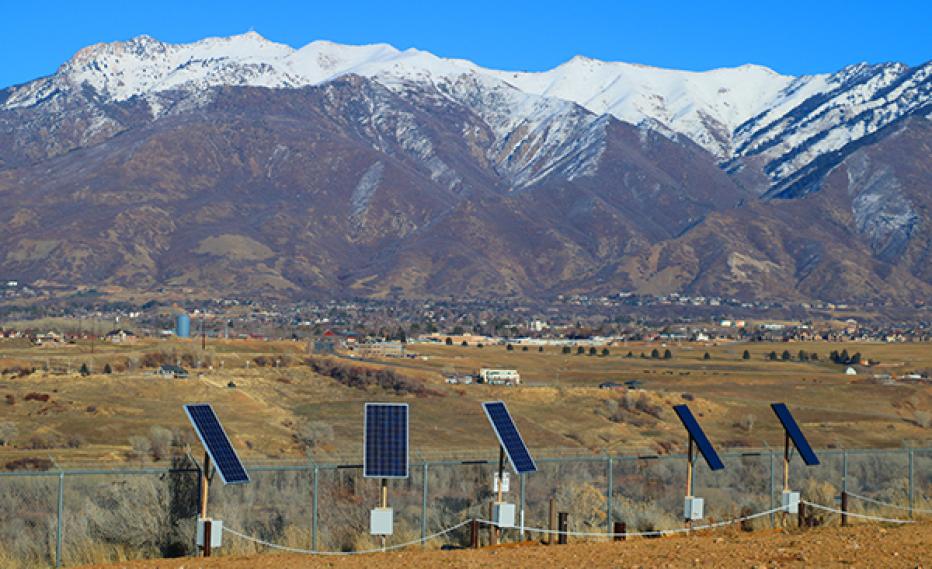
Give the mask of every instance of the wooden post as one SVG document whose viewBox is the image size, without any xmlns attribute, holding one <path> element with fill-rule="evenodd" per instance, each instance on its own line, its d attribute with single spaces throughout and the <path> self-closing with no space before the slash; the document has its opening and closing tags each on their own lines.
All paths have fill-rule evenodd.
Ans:
<svg viewBox="0 0 932 569">
<path fill-rule="evenodd" d="M 621 534 L 626 534 L 626 523 L 622 522 L 614 522 L 613 533 L 614 533 L 613 540 L 616 541 L 622 541 L 626 540 L 626 536 Z"/>
<path fill-rule="evenodd" d="M 567 544 L 567 540 L 568 536 L 566 532 L 568 532 L 568 512 L 560 512 L 558 515 L 559 536 L 558 543 L 562 545 L 563 544 Z"/>
<path fill-rule="evenodd" d="M 552 532 L 547 534 L 547 544 L 551 546 L 554 542 L 554 532 L 557 528 L 557 522 L 556 499 L 552 497 L 549 502 L 549 516 L 548 520 L 549 522 L 548 529 Z"/>
<path fill-rule="evenodd" d="M 489 535 L 490 545 L 493 546 L 497 545 L 497 527 L 493 524 L 489 526 Z M 494 515 L 494 502 L 490 502 L 489 507 L 489 519 L 491 520 Z"/>
<path fill-rule="evenodd" d="M 209 479 L 210 459 L 209 454 L 205 452 L 203 468 L 201 474 L 200 503 L 200 518 L 207 518 L 207 511 L 209 487 Z"/>
<path fill-rule="evenodd" d="M 212 538 L 211 535 L 212 527 L 211 520 L 206 520 L 205 518 L 204 523 L 203 537 L 204 541 L 203 548 L 203 553 L 204 557 L 211 557 L 211 542 Z"/>
<path fill-rule="evenodd" d="M 798 527 L 802 528 L 806 527 L 806 506 L 804 503 L 800 502 L 798 506 Z"/>
<path fill-rule="evenodd" d="M 478 520 L 473 519 L 471 523 L 470 540 L 470 547 L 475 549 L 479 549 L 479 524 Z"/>
<path fill-rule="evenodd" d="M 383 478 L 381 480 L 380 503 L 380 508 L 388 508 L 388 492 L 387 479 Z"/>
<path fill-rule="evenodd" d="M 504 448 L 500 446 L 500 452 L 498 473 L 498 477 L 499 482 L 498 487 L 498 502 L 503 502 L 503 483 L 504 463 L 505 455 Z"/>
<path fill-rule="evenodd" d="M 848 518 L 847 514 L 848 510 L 848 494 L 845 490 L 841 494 L 841 512 L 842 510 L 841 519 L 841 527 L 848 527 Z"/>
</svg>

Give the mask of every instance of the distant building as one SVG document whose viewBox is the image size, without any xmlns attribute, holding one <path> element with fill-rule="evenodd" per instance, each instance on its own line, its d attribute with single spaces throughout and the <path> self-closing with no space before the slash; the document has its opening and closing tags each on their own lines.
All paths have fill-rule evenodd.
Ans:
<svg viewBox="0 0 932 569">
<path fill-rule="evenodd" d="M 156 372 L 159 376 L 168 378 L 179 379 L 185 379 L 189 377 L 188 371 L 178 365 L 170 364 L 164 364 Z"/>
<path fill-rule="evenodd" d="M 131 331 L 123 329 L 117 329 L 109 332 L 105 335 L 106 341 L 116 344 L 135 343 L 137 339 L 136 335 Z"/>
<path fill-rule="evenodd" d="M 479 372 L 479 379 L 480 383 L 495 385 L 520 385 L 520 375 L 516 369 L 500 369 L 482 368 Z"/>
<path fill-rule="evenodd" d="M 404 357 L 405 353 L 405 344 L 399 341 L 390 341 L 386 342 L 375 342 L 358 344 L 351 348 L 354 353 L 360 357 Z"/>
</svg>

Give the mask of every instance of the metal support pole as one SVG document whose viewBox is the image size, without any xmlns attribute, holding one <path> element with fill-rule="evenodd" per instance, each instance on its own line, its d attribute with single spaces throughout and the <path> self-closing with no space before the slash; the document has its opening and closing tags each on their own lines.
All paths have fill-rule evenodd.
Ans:
<svg viewBox="0 0 932 569">
<path fill-rule="evenodd" d="M 428 463 L 424 462 L 422 473 L 423 481 L 422 504 L 421 527 L 421 533 L 422 547 L 426 547 L 426 543 L 428 520 Z"/>
<path fill-rule="evenodd" d="M 607 498 L 607 505 L 606 509 L 607 517 L 606 519 L 607 529 L 610 533 L 613 529 L 613 460 L 610 454 L 607 458 L 607 490 L 606 494 Z"/>
<path fill-rule="evenodd" d="M 522 541 L 526 540 L 525 531 L 525 519 L 526 497 L 526 474 L 522 473 L 520 476 L 520 534 Z"/>
<path fill-rule="evenodd" d="M 318 548 L 318 523 L 319 519 L 318 514 L 318 500 L 319 478 L 319 467 L 315 465 L 313 469 L 312 482 L 312 490 L 313 494 L 312 499 L 312 526 L 311 549 L 316 551 Z"/>
<path fill-rule="evenodd" d="M 914 454 L 912 448 L 907 449 L 908 459 L 908 508 L 909 518 L 913 519 L 914 497 Z"/>
<path fill-rule="evenodd" d="M 63 531 L 63 510 L 64 506 L 63 502 L 64 482 L 65 474 L 63 470 L 59 476 L 58 502 L 57 507 L 57 522 L 56 545 L 56 568 L 62 568 L 62 553 Z"/>
<path fill-rule="evenodd" d="M 209 482 L 210 460 L 209 454 L 205 452 L 204 465 L 201 474 L 200 503 L 199 514 L 202 519 L 206 519 L 209 495 Z"/>
<path fill-rule="evenodd" d="M 688 444 L 687 463 L 686 492 L 686 496 L 691 498 L 693 495 L 693 474 L 694 470 L 693 465 L 693 439 L 690 435 Z M 685 528 L 690 529 L 692 524 L 690 519 L 685 519 Z"/>
</svg>

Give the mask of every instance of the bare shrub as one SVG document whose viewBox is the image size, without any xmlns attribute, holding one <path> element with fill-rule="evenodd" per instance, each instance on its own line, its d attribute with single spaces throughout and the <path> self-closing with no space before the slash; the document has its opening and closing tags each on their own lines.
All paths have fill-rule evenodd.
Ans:
<svg viewBox="0 0 932 569">
<path fill-rule="evenodd" d="M 922 428 L 929 428 L 932 424 L 932 413 L 927 411 L 919 410 L 914 413 L 914 420 L 917 425 Z"/>
<path fill-rule="evenodd" d="M 139 436 L 131 436 L 128 440 L 132 449 L 131 452 L 133 457 L 141 460 L 147 456 L 149 456 L 151 452 L 151 443 L 147 437 Z"/>
<path fill-rule="evenodd" d="M 296 435 L 299 441 L 306 449 L 310 450 L 318 447 L 323 443 L 334 440 L 334 432 L 332 426 L 327 423 L 319 421 L 313 421 L 305 424 L 300 427 Z"/>
<path fill-rule="evenodd" d="M 0 446 L 7 446 L 11 444 L 13 439 L 18 435 L 18 430 L 15 424 L 6 420 L 5 422 L 0 422 Z"/>
<path fill-rule="evenodd" d="M 160 426 L 153 426 L 150 431 L 149 442 L 151 456 L 156 462 L 170 457 L 171 448 L 174 438 L 172 431 Z"/>
<path fill-rule="evenodd" d="M 428 388 L 423 380 L 402 375 L 391 370 L 349 365 L 326 359 L 311 358 L 306 361 L 314 372 L 332 378 L 346 386 L 358 389 L 365 389 L 369 387 L 377 387 L 400 394 L 413 394 L 419 397 L 432 396 L 443 397 L 444 393 Z"/>
</svg>

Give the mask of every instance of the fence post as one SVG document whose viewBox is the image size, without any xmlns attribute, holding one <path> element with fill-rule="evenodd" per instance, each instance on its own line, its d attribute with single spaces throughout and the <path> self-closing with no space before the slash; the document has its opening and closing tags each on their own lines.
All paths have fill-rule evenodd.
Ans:
<svg viewBox="0 0 932 569">
<path fill-rule="evenodd" d="M 914 495 L 914 457 L 912 448 L 907 448 L 908 458 L 908 506 L 909 518 L 913 519 Z"/>
<path fill-rule="evenodd" d="M 318 510 L 319 468 L 315 463 L 313 470 L 312 479 L 312 490 L 313 494 L 312 501 L 312 530 L 311 549 L 317 552 L 318 548 L 318 521 L 319 523 Z"/>
<path fill-rule="evenodd" d="M 772 449 L 769 450 L 770 468 L 770 482 L 769 486 L 770 504 L 770 509 L 773 510 L 775 507 L 775 483 L 774 476 L 775 472 L 774 457 L 774 453 Z M 775 515 L 772 511 L 769 515 L 771 527 L 775 529 Z"/>
<path fill-rule="evenodd" d="M 422 508 L 421 525 L 421 533 L 422 547 L 426 547 L 426 542 L 428 519 L 428 463 L 424 461 L 422 474 L 423 478 Z"/>
<path fill-rule="evenodd" d="M 842 485 L 842 490 L 845 494 L 848 490 L 848 450 L 843 448 L 843 462 Z"/>
<path fill-rule="evenodd" d="M 606 494 L 607 498 L 607 508 L 606 506 L 607 516 L 606 521 L 607 527 L 607 531 L 612 532 L 613 528 L 613 459 L 610 454 L 607 457 L 607 490 Z"/>
<path fill-rule="evenodd" d="M 61 471 L 59 477 L 58 501 L 57 506 L 57 521 L 56 544 L 56 568 L 62 568 L 62 552 L 63 530 L 63 510 L 64 506 L 63 502 L 64 482 L 65 475 L 64 471 Z"/>
<path fill-rule="evenodd" d="M 842 491 L 841 498 L 841 512 L 842 510 L 841 519 L 841 527 L 848 527 L 848 518 L 847 514 L 848 510 L 848 495 L 846 491 Z"/>
</svg>

